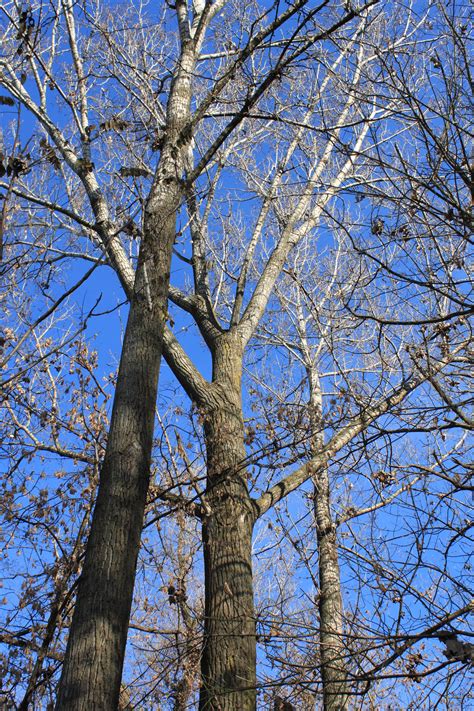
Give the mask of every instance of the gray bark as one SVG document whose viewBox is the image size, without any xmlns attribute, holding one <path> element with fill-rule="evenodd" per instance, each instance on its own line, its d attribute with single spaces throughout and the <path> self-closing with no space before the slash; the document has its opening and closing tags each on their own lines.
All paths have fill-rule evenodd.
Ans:
<svg viewBox="0 0 474 711">
<path fill-rule="evenodd" d="M 143 236 L 121 357 L 107 446 L 77 597 L 56 703 L 56 711 L 114 711 L 118 704 L 135 575 L 148 488 L 155 412 L 164 327 L 166 319 L 171 259 L 176 230 L 176 218 L 183 191 L 181 181 L 190 144 L 179 137 L 189 117 L 191 75 L 195 58 L 193 46 L 188 42 L 183 45 L 180 61 L 173 83 L 168 104 L 166 133 L 160 160 L 145 211 Z"/>
<path fill-rule="evenodd" d="M 256 707 L 256 635 L 253 596 L 251 545 L 256 510 L 248 491 L 241 394 L 242 357 L 243 347 L 241 338 L 236 329 L 224 332 L 207 321 L 207 313 L 196 306 L 195 315 L 210 347 L 213 358 L 213 382 L 206 381 L 195 368 L 168 329 L 165 333 L 164 350 L 167 361 L 174 373 L 203 415 L 207 462 L 207 487 L 201 503 L 203 526 L 202 530 L 205 572 L 205 615 L 201 670 L 200 711 L 253 711 Z"/>
<path fill-rule="evenodd" d="M 314 513 L 316 528 L 318 555 L 319 595 L 318 602 L 320 621 L 320 633 L 319 638 L 323 692 L 323 703 L 325 711 L 344 711 L 348 708 L 347 677 L 343 631 L 343 615 L 336 529 L 331 513 L 329 469 L 323 465 L 313 477 L 314 489 Z M 324 448 L 324 439 L 322 429 L 322 397 L 319 380 L 315 364 L 308 362 L 307 371 L 310 389 L 309 408 L 311 433 L 310 450 L 311 457 L 315 457 Z"/>
<path fill-rule="evenodd" d="M 148 486 L 162 337 L 166 311 L 170 261 L 175 232 L 176 195 L 170 192 L 164 219 L 160 224 L 154 215 L 149 217 L 149 233 L 160 237 L 144 241 L 124 340 L 105 459 L 101 471 L 99 489 L 86 551 L 58 694 L 56 708 L 62 711 L 111 710 L 117 708 L 138 553 Z"/>
<path fill-rule="evenodd" d="M 244 429 L 241 402 L 241 384 L 242 356 L 239 341 L 230 334 L 226 334 L 217 341 L 215 348 L 213 382 L 205 413 L 205 434 L 207 454 L 208 480 L 206 495 L 206 513 L 203 523 L 206 603 L 200 702 L 200 711 L 253 711 L 256 707 L 256 646 L 251 549 L 254 513 L 247 486 L 247 473 L 245 465 Z"/>
<path fill-rule="evenodd" d="M 344 711 L 348 706 L 346 659 L 343 634 L 343 616 L 336 530 L 331 514 L 330 505 L 330 494 L 328 468 L 323 468 L 314 480 L 315 489 L 314 504 L 319 562 L 319 580 L 320 586 L 319 597 L 321 669 L 323 684 L 323 701 L 325 711 Z"/>
</svg>

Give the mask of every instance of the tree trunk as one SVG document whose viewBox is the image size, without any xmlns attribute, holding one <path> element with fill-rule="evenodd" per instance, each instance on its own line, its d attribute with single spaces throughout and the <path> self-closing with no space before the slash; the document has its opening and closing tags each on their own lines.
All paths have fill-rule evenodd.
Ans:
<svg viewBox="0 0 474 711">
<path fill-rule="evenodd" d="M 148 486 L 163 329 L 167 307 L 171 253 L 174 241 L 176 213 L 180 196 L 176 184 L 163 188 L 161 206 L 158 200 L 146 218 L 144 236 L 122 351 L 105 458 L 101 469 L 99 489 L 70 631 L 56 705 L 57 711 L 113 711 L 117 709 L 133 591 Z"/>
<path fill-rule="evenodd" d="M 320 651 L 322 667 L 323 694 L 324 711 L 344 711 L 348 706 L 346 665 L 343 635 L 343 623 L 342 604 L 336 530 L 331 514 L 328 469 L 324 468 L 315 479 L 315 500 L 314 504 L 319 561 L 319 575 L 320 589 L 319 602 L 320 624 Z"/>
<path fill-rule="evenodd" d="M 343 617 L 341 587 L 336 530 L 331 513 L 330 481 L 328 467 L 324 466 L 313 475 L 314 493 L 314 515 L 316 527 L 319 573 L 319 603 L 320 631 L 319 640 L 323 694 L 323 704 L 325 711 L 346 711 L 348 704 L 346 659 L 343 634 Z M 311 458 L 316 458 L 324 447 L 322 392 L 316 360 L 308 339 L 305 314 L 298 296 L 297 305 L 298 330 L 301 341 L 301 352 L 304 360 L 309 389 L 308 413 L 310 426 L 309 453 Z"/>
<path fill-rule="evenodd" d="M 346 664 L 343 633 L 343 619 L 341 589 L 336 530 L 331 514 L 329 469 L 325 467 L 313 477 L 314 489 L 314 510 L 317 538 L 320 588 L 319 593 L 320 639 L 321 672 L 323 685 L 323 703 L 325 711 L 345 711 L 348 705 Z M 325 444 L 322 429 L 322 396 L 319 379 L 315 363 L 307 368 L 310 390 L 310 400 L 309 404 L 311 433 L 311 456 L 316 456 Z"/>
<path fill-rule="evenodd" d="M 251 549 L 254 514 L 247 486 L 247 475 L 245 464 L 244 429 L 241 404 L 241 382 L 242 354 L 237 341 L 229 333 L 219 339 L 214 351 L 214 368 L 211 403 L 206 407 L 204 428 L 206 441 L 208 476 L 203 527 L 205 575 L 205 626 L 201 673 L 200 711 L 253 711 L 256 707 L 256 646 Z"/>
<path fill-rule="evenodd" d="M 180 58 L 171 86 L 167 109 L 166 126 L 160 159 L 144 213 L 143 235 L 138 262 L 130 309 L 122 351 L 106 452 L 101 472 L 98 494 L 85 556 L 57 699 L 56 711 L 116 711 L 118 702 L 138 554 L 149 480 L 157 392 L 164 326 L 166 321 L 172 251 L 176 233 L 176 218 L 183 193 L 182 175 L 191 157 L 191 135 L 181 136 L 190 114 L 191 79 L 195 61 L 195 48 L 189 37 L 182 43 Z"/>
</svg>

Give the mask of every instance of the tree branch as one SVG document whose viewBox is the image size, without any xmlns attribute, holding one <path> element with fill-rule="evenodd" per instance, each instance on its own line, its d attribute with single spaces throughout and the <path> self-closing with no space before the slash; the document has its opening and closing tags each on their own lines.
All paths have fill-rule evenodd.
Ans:
<svg viewBox="0 0 474 711">
<path fill-rule="evenodd" d="M 365 410 L 349 424 L 341 429 L 328 443 L 319 454 L 265 492 L 254 502 L 256 517 L 260 516 L 314 475 L 322 468 L 328 465 L 329 461 L 345 446 L 358 435 L 365 430 L 378 418 L 400 403 L 421 384 L 427 380 L 427 375 L 414 375 L 403 383 L 386 398 Z M 455 353 L 448 360 L 438 362 L 430 374 L 439 372 L 454 359 Z"/>
<path fill-rule="evenodd" d="M 206 400 L 209 390 L 210 384 L 200 373 L 177 340 L 170 328 L 166 326 L 164 330 L 163 339 L 163 354 L 168 365 L 177 379 L 180 383 L 191 400 L 199 404 Z"/>
</svg>

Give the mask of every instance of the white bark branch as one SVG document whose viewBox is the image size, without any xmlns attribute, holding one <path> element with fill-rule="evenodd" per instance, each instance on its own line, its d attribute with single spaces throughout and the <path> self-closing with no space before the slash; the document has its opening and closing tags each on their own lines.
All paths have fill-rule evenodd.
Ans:
<svg viewBox="0 0 474 711">
<path fill-rule="evenodd" d="M 260 516 L 314 475 L 323 467 L 327 466 L 329 461 L 345 446 L 358 435 L 369 427 L 374 421 L 400 403 L 421 384 L 427 381 L 427 375 L 414 375 L 404 382 L 387 397 L 364 411 L 352 422 L 344 427 L 335 435 L 331 439 L 321 452 L 268 490 L 254 502 L 257 516 Z M 439 372 L 455 358 L 455 353 L 446 360 L 433 365 L 430 375 Z"/>
</svg>

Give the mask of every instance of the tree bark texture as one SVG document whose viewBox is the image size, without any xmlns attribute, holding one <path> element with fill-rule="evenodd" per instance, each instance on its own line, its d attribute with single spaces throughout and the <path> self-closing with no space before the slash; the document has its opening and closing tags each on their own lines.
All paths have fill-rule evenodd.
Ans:
<svg viewBox="0 0 474 711">
<path fill-rule="evenodd" d="M 106 453 L 100 476 L 100 484 L 84 561 L 60 684 L 56 708 L 62 711 L 111 710 L 117 708 L 136 568 L 148 486 L 162 337 L 166 311 L 171 251 L 175 232 L 175 210 L 169 210 L 169 216 L 160 226 L 160 239 L 143 245 L 122 351 Z"/>
<path fill-rule="evenodd" d="M 216 345 L 214 356 L 214 373 L 210 403 L 206 409 L 204 426 L 207 452 L 208 479 L 203 526 L 205 577 L 205 626 L 201 673 L 200 711 L 253 711 L 256 707 L 256 642 L 253 591 L 251 549 L 254 513 L 247 486 L 247 475 L 245 464 L 244 430 L 241 402 L 241 384 L 242 354 L 236 340 L 225 333 Z"/>
<path fill-rule="evenodd" d="M 165 137 L 159 162 L 144 214 L 143 234 L 128 319 L 122 351 L 105 458 L 101 471 L 98 494 L 84 560 L 56 704 L 56 711 L 113 711 L 117 709 L 139 548 L 149 481 L 158 382 L 164 327 L 166 322 L 171 260 L 176 231 L 176 219 L 183 193 L 182 178 L 189 157 L 190 137 L 182 138 L 181 133 L 189 118 L 192 73 L 195 59 L 194 45 L 188 41 L 182 45 L 181 55 L 172 84 L 168 103 Z"/>
</svg>

